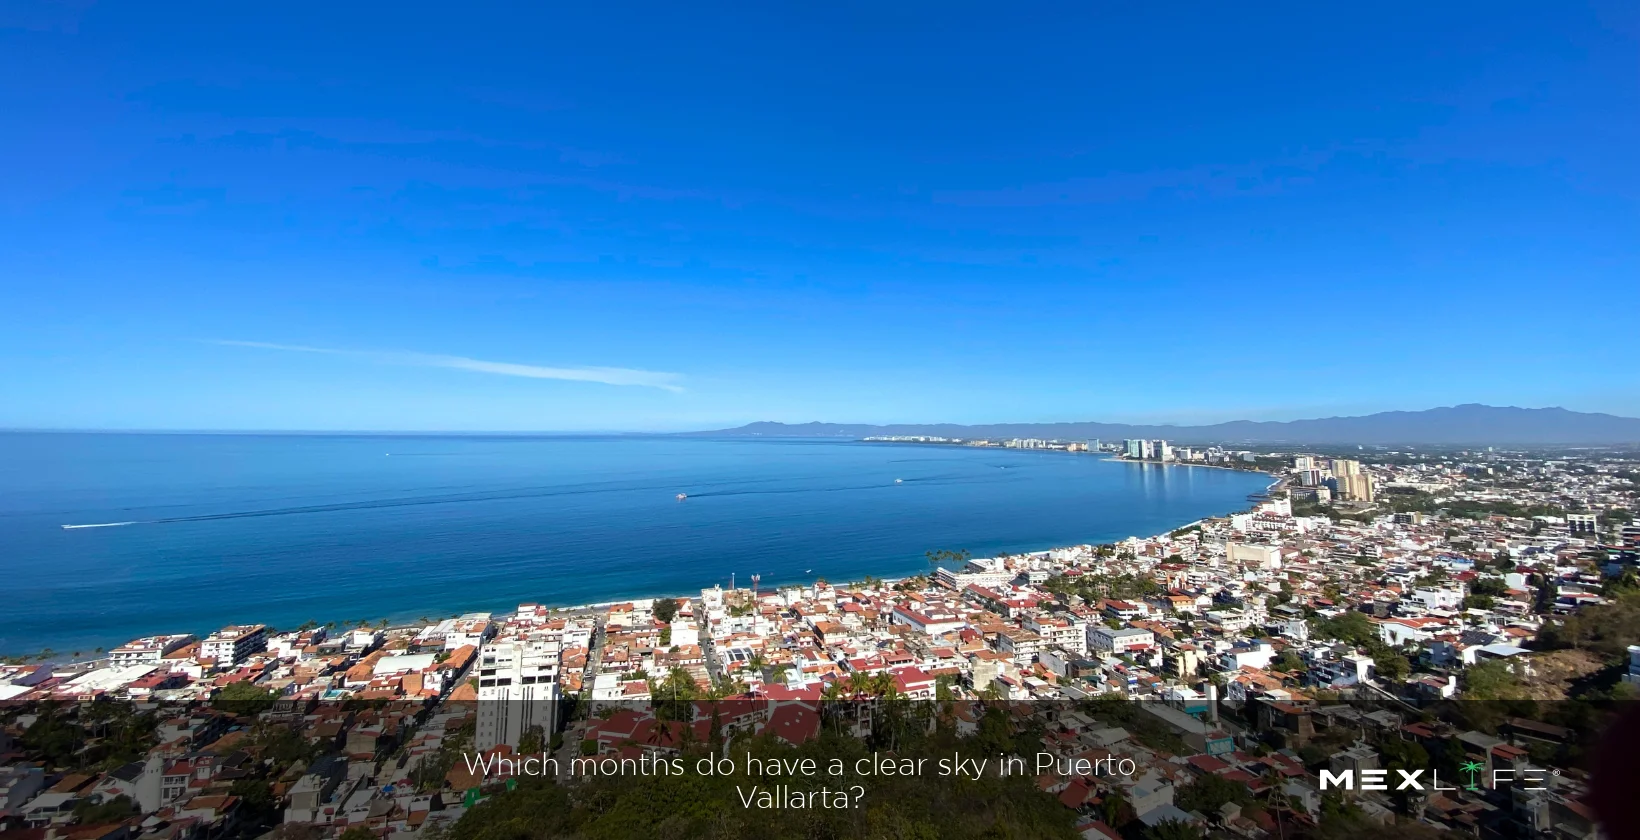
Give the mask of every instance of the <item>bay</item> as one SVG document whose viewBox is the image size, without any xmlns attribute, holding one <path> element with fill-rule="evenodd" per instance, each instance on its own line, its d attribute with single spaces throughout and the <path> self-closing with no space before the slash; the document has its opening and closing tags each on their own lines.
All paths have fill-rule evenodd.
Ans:
<svg viewBox="0 0 1640 840">
<path fill-rule="evenodd" d="M 949 547 L 984 556 L 1161 533 L 1198 519 L 1242 509 L 1270 480 L 1261 474 L 1197 467 L 1129 464 L 1090 454 L 802 439 L 721 439 L 659 436 L 478 436 L 0 433 L 0 653 L 91 651 L 151 633 L 203 632 L 241 621 L 292 627 L 305 621 L 402 620 L 479 610 L 502 611 L 526 601 L 561 606 L 694 591 L 759 574 L 764 587 L 801 582 L 903 576 L 925 571 L 924 551 Z"/>
</svg>

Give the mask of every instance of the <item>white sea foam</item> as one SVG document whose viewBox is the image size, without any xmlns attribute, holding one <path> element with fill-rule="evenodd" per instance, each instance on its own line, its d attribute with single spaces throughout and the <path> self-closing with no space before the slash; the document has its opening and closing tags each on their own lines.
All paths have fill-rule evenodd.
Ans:
<svg viewBox="0 0 1640 840">
<path fill-rule="evenodd" d="M 133 525 L 141 523 L 135 521 L 87 524 L 67 524 L 60 526 L 66 530 L 96 528 L 115 527 Z"/>
</svg>

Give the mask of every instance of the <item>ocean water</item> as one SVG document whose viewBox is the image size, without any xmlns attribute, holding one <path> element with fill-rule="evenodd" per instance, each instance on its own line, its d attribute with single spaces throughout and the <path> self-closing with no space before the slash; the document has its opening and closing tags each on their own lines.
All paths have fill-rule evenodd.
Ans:
<svg viewBox="0 0 1640 840">
<path fill-rule="evenodd" d="M 522 601 L 568 605 L 695 591 L 760 574 L 763 587 L 796 582 L 902 576 L 926 571 L 925 550 L 963 547 L 980 556 L 1160 533 L 1203 517 L 1238 510 L 1269 481 L 1262 475 L 1216 469 L 1119 463 L 1096 455 L 863 442 L 642 437 L 378 436 L 13 433 L 0 435 L 0 653 L 92 651 L 150 633 L 206 632 L 228 623 L 408 619 L 512 608 Z"/>
</svg>

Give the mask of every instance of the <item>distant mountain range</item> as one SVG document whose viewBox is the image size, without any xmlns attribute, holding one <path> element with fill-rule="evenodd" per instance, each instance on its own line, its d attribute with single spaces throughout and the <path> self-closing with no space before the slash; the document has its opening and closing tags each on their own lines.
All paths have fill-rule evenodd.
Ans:
<svg viewBox="0 0 1640 840">
<path fill-rule="evenodd" d="M 689 434 L 706 436 L 859 438 L 877 435 L 922 435 L 961 438 L 1028 438 L 1113 441 L 1128 438 L 1161 438 L 1182 443 L 1520 445 L 1591 445 L 1640 443 L 1640 419 L 1554 408 L 1535 409 L 1467 404 L 1419 411 L 1393 411 L 1353 417 L 1336 417 L 1279 422 L 1235 421 L 1202 426 L 1117 424 L 1090 422 L 996 424 L 990 425 L 928 424 L 867 425 L 861 424 L 755 422 L 738 428 Z"/>
</svg>

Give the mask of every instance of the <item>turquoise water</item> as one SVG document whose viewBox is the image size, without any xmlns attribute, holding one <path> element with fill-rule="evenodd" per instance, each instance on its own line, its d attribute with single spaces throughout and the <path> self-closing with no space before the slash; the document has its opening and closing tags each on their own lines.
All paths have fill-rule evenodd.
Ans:
<svg viewBox="0 0 1640 840">
<path fill-rule="evenodd" d="M 556 437 L 45 434 L 0 434 L 0 568 L 5 596 L 0 615 L 0 653 L 88 650 L 150 633 L 207 631 L 228 623 L 263 622 L 288 628 L 309 620 L 402 619 L 511 608 L 521 601 L 566 605 L 696 590 L 759 573 L 765 586 L 809 580 L 904 576 L 925 570 L 925 550 L 964 547 L 979 556 L 1159 533 L 1199 518 L 1238 510 L 1268 482 L 1263 475 L 1199 468 L 1125 464 L 1083 454 L 811 440 L 743 440 L 660 437 Z"/>
</svg>

